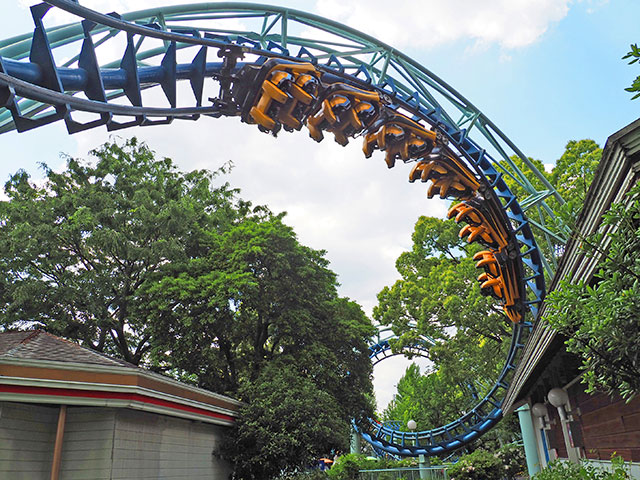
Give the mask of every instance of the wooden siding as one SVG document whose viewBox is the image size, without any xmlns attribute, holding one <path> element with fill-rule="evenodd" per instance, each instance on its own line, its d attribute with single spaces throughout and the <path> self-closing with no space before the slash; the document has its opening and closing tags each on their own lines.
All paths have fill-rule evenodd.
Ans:
<svg viewBox="0 0 640 480">
<path fill-rule="evenodd" d="M 66 480 L 177 480 L 181 479 L 206 480 L 226 480 L 230 472 L 228 463 L 220 459 L 217 454 L 225 427 L 129 409 L 72 406 L 67 409 L 60 478 Z M 59 408 L 30 404 L 0 402 L 0 479 L 23 480 L 49 480 Z"/>
<path fill-rule="evenodd" d="M 38 405 L 0 402 L 0 478 L 15 480 L 49 480 L 50 476 L 53 450 L 59 409 L 55 407 L 47 407 Z"/>
<path fill-rule="evenodd" d="M 67 418 L 64 437 L 60 478 L 66 480 L 111 480 L 112 457 L 116 410 L 112 408 L 78 407 L 69 407 L 67 411 Z"/>
<path fill-rule="evenodd" d="M 581 424 L 584 440 L 583 456 L 592 459 L 609 460 L 614 451 L 626 460 L 636 462 L 640 461 L 640 397 L 636 397 L 627 403 L 619 396 L 611 397 L 602 393 L 590 395 L 585 393 L 581 384 L 577 384 L 568 390 L 572 408 L 579 408 L 580 416 L 576 418 Z"/>
<path fill-rule="evenodd" d="M 198 480 L 227 479 L 230 472 L 226 463 L 218 458 L 217 453 L 223 432 L 222 427 L 143 412 L 135 412 L 128 410 L 120 410 L 117 414 L 114 442 L 112 480 L 152 479 L 167 480 L 189 479 Z"/>
</svg>

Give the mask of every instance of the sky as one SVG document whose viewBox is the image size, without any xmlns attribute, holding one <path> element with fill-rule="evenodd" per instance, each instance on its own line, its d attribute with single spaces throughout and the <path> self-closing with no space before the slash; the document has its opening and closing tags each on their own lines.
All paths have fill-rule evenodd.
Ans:
<svg viewBox="0 0 640 480">
<path fill-rule="evenodd" d="M 625 89 L 640 72 L 637 65 L 629 66 L 621 58 L 638 39 L 637 20 L 640 16 L 640 3 L 635 0 L 475 0 L 394 0 L 271 0 L 272 4 L 304 10 L 346 24 L 382 40 L 418 61 L 468 98 L 527 155 L 553 165 L 569 140 L 591 138 L 603 146 L 607 137 L 640 116 L 640 101 L 632 102 Z M 413 226 L 420 215 L 444 216 L 447 206 L 442 200 L 427 200 L 424 185 L 407 183 L 408 168 L 387 169 L 380 155 L 364 159 L 358 139 L 343 149 L 329 138 L 318 145 L 303 132 L 281 135 L 275 139 L 233 119 L 205 119 L 194 122 L 175 122 L 171 125 L 130 129 L 117 132 L 122 139 L 134 135 L 148 143 L 158 156 L 171 157 L 183 171 L 199 168 L 215 169 L 230 160 L 236 165 L 227 179 L 255 204 L 267 204 L 274 212 L 287 211 L 286 222 L 294 227 L 302 244 L 327 251 L 326 255 L 341 284 L 340 293 L 360 303 L 370 315 L 379 291 L 399 278 L 394 265 L 399 254 L 410 247 Z M 111 138 L 104 127 L 69 136 L 62 122 L 21 134 L 13 132 L 0 136 L 3 160 L 0 164 L 0 181 L 22 167 L 36 179 L 42 176 L 40 161 L 56 169 L 64 166 L 61 152 L 87 159 L 87 152 Z M 6 38 L 33 30 L 28 0 L 4 0 L 0 26 L 0 37 Z M 388 403 L 408 361 L 398 358 L 379 363 L 373 374 L 379 409 Z M 79 0 L 82 5 L 104 13 L 135 11 L 152 6 L 194 2 L 175 0 Z M 47 27 L 66 20 L 55 13 L 46 17 Z"/>
</svg>

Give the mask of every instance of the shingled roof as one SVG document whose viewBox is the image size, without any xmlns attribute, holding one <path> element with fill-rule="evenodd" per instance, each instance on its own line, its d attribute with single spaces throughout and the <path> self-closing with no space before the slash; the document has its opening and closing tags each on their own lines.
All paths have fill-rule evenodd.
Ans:
<svg viewBox="0 0 640 480">
<path fill-rule="evenodd" d="M 0 332 L 0 401 L 127 408 L 228 426 L 234 423 L 240 403 L 234 399 L 163 376 L 118 359 L 102 354 L 41 330 Z"/>
<path fill-rule="evenodd" d="M 16 331 L 0 332 L 0 359 L 25 359 L 75 363 L 80 364 L 89 364 L 93 365 L 135 367 L 127 362 L 107 356 L 41 330 L 29 330 L 27 331 Z"/>
</svg>

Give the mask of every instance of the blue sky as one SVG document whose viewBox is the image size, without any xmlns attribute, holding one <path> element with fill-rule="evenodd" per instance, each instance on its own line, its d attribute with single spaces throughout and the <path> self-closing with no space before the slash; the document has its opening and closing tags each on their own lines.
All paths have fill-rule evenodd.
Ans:
<svg viewBox="0 0 640 480">
<path fill-rule="evenodd" d="M 419 61 L 474 103 L 527 155 L 553 164 L 570 139 L 592 138 L 602 146 L 607 137 L 640 116 L 640 101 L 632 102 L 625 89 L 640 72 L 638 65 L 628 66 L 621 59 L 633 42 L 640 41 L 637 21 L 640 16 L 640 2 L 629 0 L 484 0 L 436 0 L 355 1 L 351 0 L 274 1 L 273 3 L 316 13 L 362 30 L 385 41 Z M 214 121 L 207 119 L 198 122 L 120 131 L 119 136 L 138 135 L 162 156 L 171 156 L 182 169 L 215 168 L 231 158 L 237 165 L 229 180 L 242 189 L 244 197 L 284 212 L 303 243 L 324 250 L 341 283 L 341 293 L 361 303 L 368 313 L 375 304 L 377 291 L 396 280 L 394 261 L 402 250 L 410 247 L 411 230 L 419 214 L 443 216 L 447 204 L 436 200 L 426 202 L 424 190 L 406 183 L 407 171 L 396 168 L 388 173 L 379 157 L 376 164 L 363 159 L 357 143 L 343 149 L 327 140 L 317 146 L 302 133 L 280 136 L 277 141 L 257 132 L 254 127 L 240 126 L 236 119 Z M 87 151 L 110 138 L 102 128 L 70 137 L 61 123 L 23 134 L 11 133 L 0 137 L 3 155 L 0 180 L 22 167 L 38 178 L 37 161 L 60 167 L 60 151 L 86 158 Z M 1 36 L 5 38 L 33 29 L 27 0 L 5 0 L 0 25 Z M 180 0 L 80 0 L 81 4 L 102 12 L 139 10 L 157 4 L 188 3 Z M 379 404 L 385 405 L 402 370 L 391 359 L 375 369 Z"/>
</svg>

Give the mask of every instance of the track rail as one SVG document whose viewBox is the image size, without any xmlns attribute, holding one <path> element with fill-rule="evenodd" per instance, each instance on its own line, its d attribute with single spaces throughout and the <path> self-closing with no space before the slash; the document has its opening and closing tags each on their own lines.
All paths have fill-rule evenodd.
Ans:
<svg viewBox="0 0 640 480">
<path fill-rule="evenodd" d="M 486 248 L 476 256 L 482 292 L 496 298 L 513 324 L 511 346 L 504 367 L 493 388 L 463 417 L 445 426 L 421 432 L 399 432 L 372 420 L 360 430 L 363 437 L 378 449 L 397 455 L 441 454 L 460 448 L 492 428 L 502 417 L 501 402 L 545 290 L 544 274 L 552 271 L 553 258 L 546 260 L 538 247 L 531 227 L 536 227 L 551 248 L 564 240 L 544 227 L 551 211 L 543 199 L 558 195 L 510 140 L 464 97 L 419 64 L 376 39 L 326 19 L 295 10 L 244 3 L 215 3 L 159 8 L 123 15 L 102 15 L 68 0 L 52 0 L 32 7 L 34 33 L 0 42 L 0 133 L 12 130 L 24 131 L 62 120 L 70 133 L 103 126 L 109 130 L 169 123 L 176 119 L 235 116 L 269 134 L 306 129 L 316 142 L 331 134 L 340 145 L 362 136 L 364 156 L 383 155 L 389 169 L 399 161 L 412 164 L 409 181 L 429 182 L 428 197 L 436 195 L 458 201 L 448 215 L 464 225 L 459 235 Z M 82 18 L 80 23 L 45 29 L 44 17 L 53 6 Z M 524 204 L 534 209 L 539 222 L 530 221 L 506 183 L 507 177 L 529 192 Z M 511 154 L 519 156 L 548 190 L 538 191 L 510 158 Z M 124 51 L 122 57 L 113 61 L 99 60 L 99 46 L 111 42 Z M 262 27 L 241 29 L 218 26 L 228 20 L 239 22 L 257 21 Z M 164 103 L 154 97 L 150 105 L 142 92 L 158 86 L 164 95 Z M 178 98 L 178 81 L 190 83 L 192 98 Z M 331 37 L 327 40 L 310 39 L 307 28 Z M 59 65 L 54 54 L 58 50 L 72 57 Z M 378 348 L 379 360 L 389 355 L 388 345 Z M 78 111 L 94 118 L 79 120 Z M 482 149 L 475 136 L 487 147 Z"/>
</svg>

